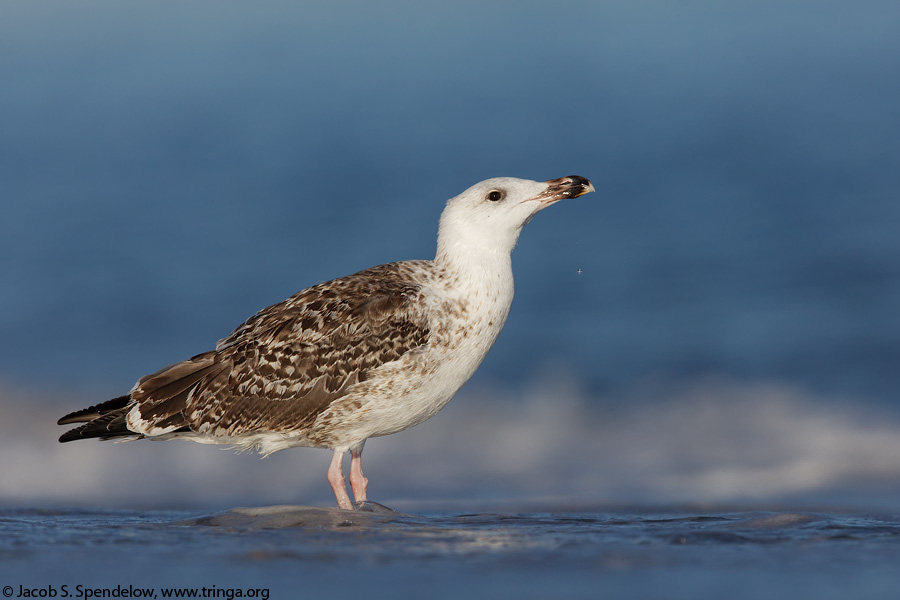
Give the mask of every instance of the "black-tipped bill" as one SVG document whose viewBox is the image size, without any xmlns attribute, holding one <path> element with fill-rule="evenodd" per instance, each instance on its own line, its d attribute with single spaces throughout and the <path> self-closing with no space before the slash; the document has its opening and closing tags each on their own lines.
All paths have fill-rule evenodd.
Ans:
<svg viewBox="0 0 900 600">
<path fill-rule="evenodd" d="M 541 194 L 540 198 L 546 203 L 550 203 L 569 198 L 574 198 L 596 190 L 589 180 L 583 177 L 574 175 L 566 177 L 550 180 L 546 182 L 549 185 L 546 191 Z"/>
</svg>

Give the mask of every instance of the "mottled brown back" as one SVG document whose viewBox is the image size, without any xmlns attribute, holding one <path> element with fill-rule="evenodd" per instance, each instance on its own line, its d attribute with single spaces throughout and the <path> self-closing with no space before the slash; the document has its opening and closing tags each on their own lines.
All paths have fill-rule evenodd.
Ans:
<svg viewBox="0 0 900 600">
<path fill-rule="evenodd" d="M 139 405 L 141 430 L 149 433 L 151 428 L 183 429 L 215 435 L 232 436 L 256 432 L 297 432 L 309 427 L 331 403 L 368 378 L 373 370 L 429 342 L 429 326 L 424 315 L 414 308 L 416 300 L 421 298 L 420 285 L 412 276 L 409 262 L 382 265 L 339 279 L 312 286 L 254 315 L 218 344 L 216 349 L 160 370 L 139 380 L 131 395 L 132 401 L 123 411 Z"/>
</svg>

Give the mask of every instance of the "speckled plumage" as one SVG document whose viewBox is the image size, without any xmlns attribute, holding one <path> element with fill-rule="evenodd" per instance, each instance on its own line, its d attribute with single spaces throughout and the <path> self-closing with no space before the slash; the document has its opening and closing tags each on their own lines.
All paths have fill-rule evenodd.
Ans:
<svg viewBox="0 0 900 600">
<path fill-rule="evenodd" d="M 65 416 L 58 423 L 85 423 L 61 436 L 60 442 L 93 437 L 105 439 L 184 438 L 269 453 L 294 446 L 328 447 L 337 452 L 329 476 L 340 506 L 350 508 L 340 472 L 340 455 L 352 451 L 351 480 L 357 501 L 365 500 L 365 483 L 358 460 L 367 438 L 395 433 L 432 417 L 474 373 L 504 325 L 513 296 L 510 255 L 522 227 L 536 212 L 558 200 L 594 190 L 586 179 L 574 176 L 545 182 L 500 178 L 484 181 L 449 201 L 441 219 L 436 259 L 385 264 L 308 288 L 255 314 L 217 344 L 216 349 L 164 368 L 139 380 L 129 394 Z"/>
<path fill-rule="evenodd" d="M 130 396 L 139 404 L 127 418 L 129 429 L 159 436 L 186 428 L 191 432 L 245 446 L 258 446 L 264 452 L 272 451 L 256 437 L 243 442 L 242 437 L 261 432 L 290 437 L 290 445 L 328 445 L 329 441 L 316 421 L 338 398 L 360 395 L 375 369 L 427 344 L 430 336 L 428 317 L 418 308 L 422 300 L 421 285 L 414 276 L 416 263 L 394 263 L 376 267 L 342 278 L 314 286 L 259 312 L 218 343 L 216 350 L 193 359 L 197 369 L 207 373 L 189 392 L 172 399 L 158 396 L 159 378 L 165 378 L 167 371 L 140 380 Z"/>
</svg>

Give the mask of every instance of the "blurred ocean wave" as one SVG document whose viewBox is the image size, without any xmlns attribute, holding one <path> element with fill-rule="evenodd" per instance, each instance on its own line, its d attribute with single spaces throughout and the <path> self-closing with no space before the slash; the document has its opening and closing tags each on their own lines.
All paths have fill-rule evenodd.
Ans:
<svg viewBox="0 0 900 600">
<path fill-rule="evenodd" d="M 437 417 L 402 434 L 369 440 L 364 454 L 371 499 L 400 507 L 465 505 L 548 505 L 556 508 L 601 506 L 617 503 L 712 503 L 805 501 L 875 506 L 895 501 L 900 485 L 900 415 L 882 406 L 850 402 L 827 402 L 786 385 L 706 381 L 671 389 L 652 384 L 620 397 L 593 398 L 580 391 L 578 379 L 558 372 L 540 377 L 520 391 L 484 384 L 466 387 Z M 146 507 L 305 504 L 329 506 L 333 501 L 324 475 L 331 455 L 329 451 L 303 448 L 283 451 L 265 459 L 183 441 L 118 443 L 90 441 L 59 444 L 55 440 L 64 429 L 54 424 L 64 410 L 59 402 L 40 398 L 49 391 L 0 388 L 0 502 L 16 505 L 35 503 Z M 99 399 L 68 397 L 64 406 L 76 408 Z"/>
</svg>

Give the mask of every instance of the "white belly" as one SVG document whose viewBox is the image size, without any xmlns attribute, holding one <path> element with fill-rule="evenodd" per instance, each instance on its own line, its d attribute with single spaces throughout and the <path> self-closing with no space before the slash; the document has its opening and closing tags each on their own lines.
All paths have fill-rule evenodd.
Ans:
<svg viewBox="0 0 900 600">
<path fill-rule="evenodd" d="M 418 424 L 435 415 L 473 375 L 499 334 L 508 313 L 510 302 L 498 297 L 499 302 L 485 307 L 481 315 L 467 314 L 465 320 L 458 318 L 443 319 L 436 326 L 428 347 L 410 352 L 397 361 L 379 368 L 369 380 L 355 387 L 351 393 L 337 401 L 317 419 L 310 436 L 317 444 L 337 449 L 348 449 L 361 444 L 365 439 L 396 433 Z"/>
</svg>

